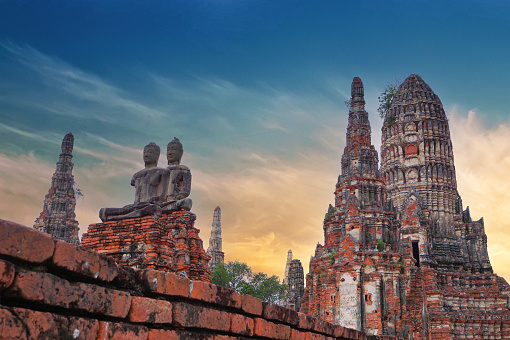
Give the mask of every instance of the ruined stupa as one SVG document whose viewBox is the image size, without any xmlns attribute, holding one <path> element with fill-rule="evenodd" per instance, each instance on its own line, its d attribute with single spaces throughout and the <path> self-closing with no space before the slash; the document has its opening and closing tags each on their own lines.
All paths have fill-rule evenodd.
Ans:
<svg viewBox="0 0 510 340">
<path fill-rule="evenodd" d="M 207 253 L 211 258 L 209 265 L 212 272 L 218 264 L 224 264 L 224 252 L 222 251 L 221 220 L 221 209 L 218 205 L 214 210 L 211 234 L 209 241 L 209 245 L 207 251 Z"/>
<path fill-rule="evenodd" d="M 473 222 L 468 209 L 463 210 L 462 201 L 457 191 L 452 146 L 447 119 L 439 98 L 418 75 L 410 75 L 398 88 L 387 110 L 382 130 L 381 165 L 379 170 L 377 153 L 371 143 L 371 130 L 364 104 L 364 89 L 360 78 L 353 79 L 345 148 L 341 163 L 341 172 L 335 189 L 335 206 L 330 205 L 324 221 L 324 245 L 318 245 L 312 257 L 301 311 L 334 323 L 379 335 L 397 335 L 407 339 L 510 339 L 509 286 L 504 279 L 493 273 L 487 253 L 487 240 L 482 219 Z"/>
<path fill-rule="evenodd" d="M 33 227 L 38 230 L 50 234 L 53 238 L 58 239 L 74 244 L 79 244 L 80 242 L 78 234 L 79 230 L 78 223 L 75 218 L 76 197 L 74 177 L 72 173 L 73 168 L 72 155 L 74 140 L 72 133 L 68 133 L 63 139 L 61 146 L 62 153 L 60 154 L 55 171 L 52 177 L 51 186 L 46 196 L 45 196 L 43 209 L 39 217 L 37 218 Z"/>
<path fill-rule="evenodd" d="M 296 259 L 293 259 L 292 250 L 289 250 L 288 252 L 284 278 L 282 283 L 287 285 L 287 293 L 286 297 L 283 302 L 283 306 L 294 310 L 299 311 L 304 291 L 304 274 L 302 265 L 300 260 Z"/>
</svg>

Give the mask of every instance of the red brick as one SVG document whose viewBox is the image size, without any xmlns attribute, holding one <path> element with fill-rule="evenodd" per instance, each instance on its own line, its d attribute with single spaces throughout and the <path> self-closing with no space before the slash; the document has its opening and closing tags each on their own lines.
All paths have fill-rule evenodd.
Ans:
<svg viewBox="0 0 510 340">
<path fill-rule="evenodd" d="M 118 274 L 118 266 L 112 258 L 100 254 L 96 252 L 79 247 L 63 241 L 57 241 L 55 245 L 55 251 L 52 260 L 55 265 L 85 276 L 96 278 L 105 281 L 109 282 L 116 278 Z"/>
<path fill-rule="evenodd" d="M 73 309 L 85 310 L 94 313 L 99 313 L 110 316 L 124 318 L 128 314 L 131 303 L 131 296 L 125 292 L 106 288 L 90 284 L 82 283 L 75 284 L 48 273 L 34 272 L 23 270 L 15 274 L 15 278 L 11 286 L 4 294 L 13 297 L 21 298 L 26 300 L 43 303 L 49 305 Z"/>
<path fill-rule="evenodd" d="M 2 254 L 18 258 L 27 261 L 39 263 L 44 262 L 52 256 L 54 251 L 54 241 L 50 235 L 9 221 L 1 220 L 0 218 L 0 254 Z"/>
<path fill-rule="evenodd" d="M 290 339 L 291 331 L 290 326 L 286 325 L 278 324 L 259 318 L 254 318 L 254 336 L 261 336 L 268 337 L 272 339 Z"/>
<path fill-rule="evenodd" d="M 236 308 L 241 309 L 241 294 L 232 289 L 228 289 L 223 287 L 217 286 L 216 287 L 216 298 L 214 301 L 214 303 L 224 306 Z"/>
<path fill-rule="evenodd" d="M 138 273 L 143 283 L 150 291 L 165 295 L 174 296 L 181 296 L 188 297 L 190 293 L 190 280 L 184 277 L 179 276 L 172 273 L 167 273 L 155 270 L 148 269 L 150 270 L 143 270 Z"/>
<path fill-rule="evenodd" d="M 252 296 L 243 294 L 242 297 L 242 310 L 250 314 L 253 314 L 258 316 L 262 315 L 262 311 L 263 309 L 261 300 Z"/>
<path fill-rule="evenodd" d="M 231 314 L 231 321 L 230 332 L 237 334 L 249 336 L 252 336 L 253 334 L 254 327 L 254 323 L 253 319 L 239 314 Z"/>
<path fill-rule="evenodd" d="M 123 340 L 127 339 L 132 340 L 144 340 L 148 339 L 148 331 L 147 327 L 122 323 L 99 321 L 99 330 L 97 336 L 97 340 Z"/>
<path fill-rule="evenodd" d="M 217 297 L 217 286 L 213 284 L 205 282 L 199 281 L 192 281 L 190 287 L 191 292 L 190 293 L 190 298 L 208 302 L 214 302 Z"/>
<path fill-rule="evenodd" d="M 161 323 L 172 323 L 172 304 L 169 302 L 164 300 L 150 299 L 151 298 L 132 296 L 131 308 L 129 312 L 128 317 L 131 322 L 138 322 Z"/>
<path fill-rule="evenodd" d="M 186 331 L 174 330 L 150 329 L 148 339 L 151 340 L 238 340 L 242 338 L 223 335 L 206 334 L 200 333 L 195 333 Z"/>
<path fill-rule="evenodd" d="M 12 283 L 14 278 L 15 272 L 15 268 L 13 264 L 9 262 L 2 260 L 0 260 L 0 291 L 1 291 L 9 287 Z"/>
<path fill-rule="evenodd" d="M 173 323 L 175 326 L 189 328 L 203 328 L 212 330 L 229 331 L 230 327 L 230 315 L 229 313 L 213 309 L 192 305 L 182 302 L 173 302 Z"/>
<path fill-rule="evenodd" d="M 288 324 L 295 325 L 299 325 L 299 314 L 293 310 L 271 303 L 263 302 L 263 312 L 262 314 L 265 319 L 279 321 Z"/>
<path fill-rule="evenodd" d="M 313 329 L 315 318 L 314 318 L 303 313 L 298 313 L 299 319 L 299 324 L 298 324 L 300 329 L 311 330 Z"/>
<path fill-rule="evenodd" d="M 87 339 L 94 340 L 98 332 L 98 321 L 94 320 L 75 317 L 65 317 L 45 312 L 41 312 L 20 308 L 5 308 L 0 306 L 0 339 Z"/>
<path fill-rule="evenodd" d="M 291 339 L 294 340 L 307 340 L 307 332 L 303 332 L 296 329 L 291 329 Z"/>
</svg>

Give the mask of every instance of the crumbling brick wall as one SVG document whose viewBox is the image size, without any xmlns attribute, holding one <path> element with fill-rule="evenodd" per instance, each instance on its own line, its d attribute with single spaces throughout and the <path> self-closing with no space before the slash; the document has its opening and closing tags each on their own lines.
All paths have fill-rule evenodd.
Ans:
<svg viewBox="0 0 510 340">
<path fill-rule="evenodd" d="M 61 241 L 56 241 L 47 234 L 8 221 L 0 220 L 0 338 L 5 339 L 214 339 L 220 340 L 249 339 L 396 339 L 391 337 L 367 337 L 364 333 L 336 325 L 272 304 L 202 281 L 193 281 L 175 274 L 151 269 L 135 269 L 119 265 L 111 258 L 88 249 Z"/>
</svg>

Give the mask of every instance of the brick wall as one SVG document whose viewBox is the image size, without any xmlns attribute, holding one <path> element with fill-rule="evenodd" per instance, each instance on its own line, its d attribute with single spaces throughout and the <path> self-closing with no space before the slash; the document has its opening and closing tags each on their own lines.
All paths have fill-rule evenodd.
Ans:
<svg viewBox="0 0 510 340">
<path fill-rule="evenodd" d="M 239 339 L 396 339 L 389 337 L 367 337 L 364 333 L 332 324 L 273 304 L 263 302 L 253 297 L 200 281 L 193 281 L 174 274 L 149 269 L 139 270 L 119 265 L 111 258 L 85 248 L 54 240 L 47 234 L 8 221 L 0 220 L 0 338 L 5 339 L 216 339 L 220 340 Z"/>
</svg>

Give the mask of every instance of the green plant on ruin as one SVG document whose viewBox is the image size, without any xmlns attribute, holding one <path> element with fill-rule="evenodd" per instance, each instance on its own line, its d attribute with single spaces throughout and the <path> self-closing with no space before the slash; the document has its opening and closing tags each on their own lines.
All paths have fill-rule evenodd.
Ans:
<svg viewBox="0 0 510 340">
<path fill-rule="evenodd" d="M 325 214 L 324 223 L 328 221 L 331 216 L 335 213 L 335 209 L 330 203 L 328 210 L 329 211 Z"/>
<path fill-rule="evenodd" d="M 330 264 L 331 265 L 335 264 L 334 263 L 334 255 L 338 254 L 338 252 L 337 251 L 333 251 L 333 252 L 329 254 Z"/>
<path fill-rule="evenodd" d="M 378 251 L 383 251 L 384 247 L 384 241 L 380 239 L 379 239 L 377 243 L 377 247 Z"/>
<path fill-rule="evenodd" d="M 395 80 L 387 84 L 382 94 L 378 98 L 379 102 L 379 106 L 377 110 L 380 116 L 380 117 L 384 119 L 384 124 L 392 124 L 396 119 L 396 115 L 389 115 L 389 109 L 391 105 L 395 98 L 406 93 L 406 91 L 399 90 L 399 86 L 400 80 Z"/>
</svg>

